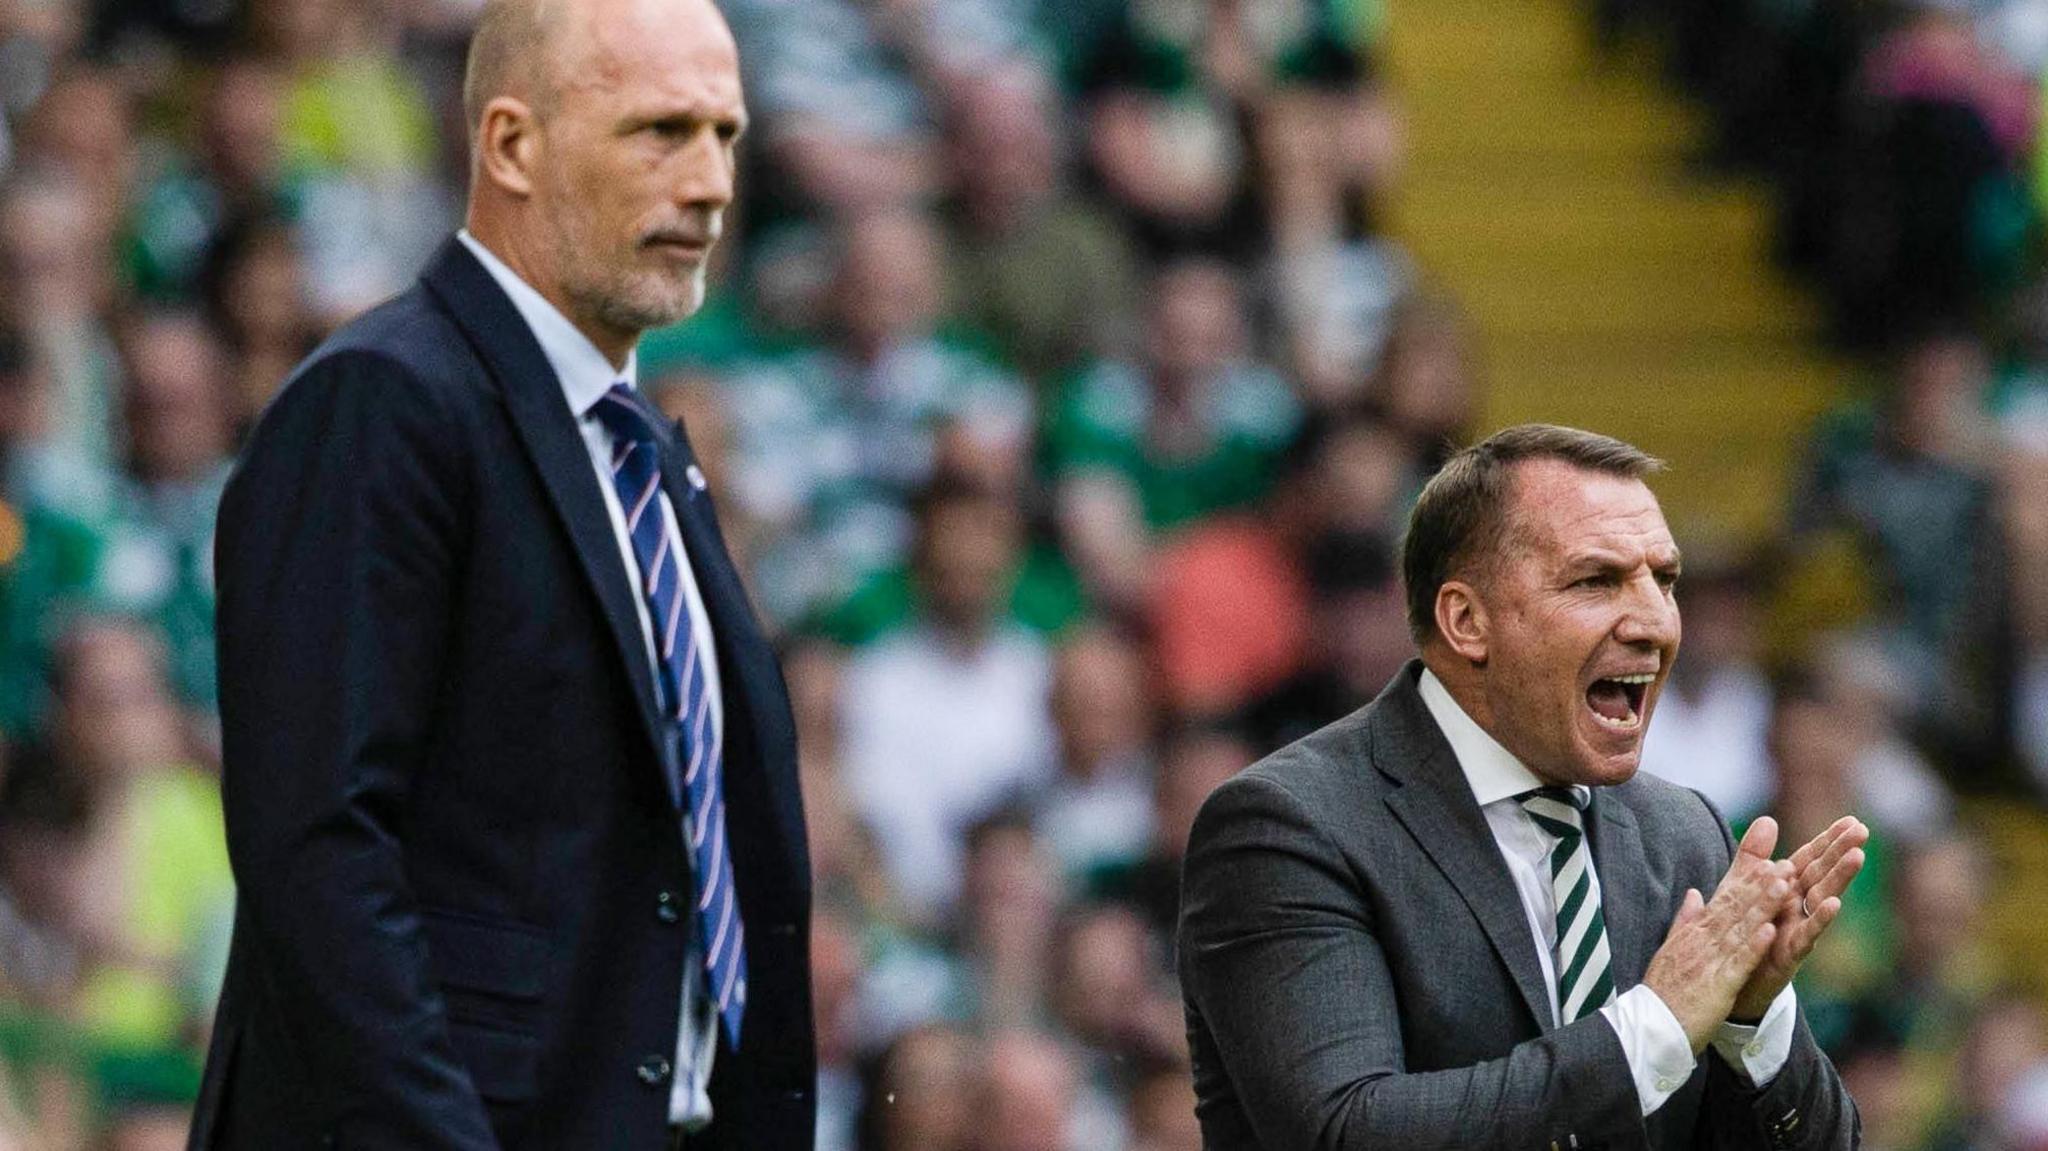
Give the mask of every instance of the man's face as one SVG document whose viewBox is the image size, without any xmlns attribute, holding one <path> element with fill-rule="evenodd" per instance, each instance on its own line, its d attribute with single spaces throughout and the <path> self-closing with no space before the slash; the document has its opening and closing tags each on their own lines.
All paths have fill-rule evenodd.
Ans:
<svg viewBox="0 0 2048 1151">
<path fill-rule="evenodd" d="M 159 655 L 142 635 L 118 626 L 103 626 L 73 640 L 66 688 L 58 700 L 52 720 L 57 744 L 80 769 L 99 775 L 124 775 L 174 762 L 182 756 L 177 711 L 165 688 Z"/>
<path fill-rule="evenodd" d="M 1001 505 L 979 500 L 959 500 L 931 510 L 921 543 L 921 589 L 933 614 L 951 626 L 978 630 L 986 626 L 1001 609 L 1008 575 L 1016 559 L 1017 542 L 1015 521 Z"/>
<path fill-rule="evenodd" d="M 857 352 L 873 354 L 896 342 L 913 340 L 928 334 L 938 320 L 941 309 L 942 256 L 937 235 L 927 221 L 911 213 L 874 214 L 852 225 L 835 283 L 836 303 L 843 329 Z"/>
<path fill-rule="evenodd" d="M 1485 611 L 1487 644 L 1484 688 L 1497 739 L 1526 766 L 1550 783 L 1597 786 L 1623 783 L 1637 771 L 1644 731 L 1680 644 L 1680 620 L 1673 592 L 1679 555 L 1654 496 L 1641 481 L 1581 469 L 1557 460 L 1536 460 L 1517 465 L 1497 557 L 1475 577 L 1474 591 Z"/>
<path fill-rule="evenodd" d="M 703 300 L 705 267 L 734 193 L 735 145 L 745 123 L 736 49 L 722 18 L 707 0 L 603 0 L 603 16 L 571 15 L 577 26 L 562 29 L 553 96 L 541 110 L 542 152 L 536 167 L 534 193 L 549 259 L 571 313 L 628 338 L 693 314 Z"/>
<path fill-rule="evenodd" d="M 123 399 L 136 474 L 149 481 L 184 481 L 200 477 L 226 459 L 232 446 L 227 407 L 222 387 L 222 356 L 207 331 L 195 321 L 178 318 L 146 321 L 130 338 L 126 350 L 130 373 Z"/>
<path fill-rule="evenodd" d="M 1183 384 L 1221 370 L 1242 351 L 1244 340 L 1242 301 L 1237 284 L 1228 270 L 1216 264 L 1192 263 L 1164 272 L 1154 284 L 1154 298 L 1147 336 L 1147 349 L 1154 371 L 1155 383 Z"/>
</svg>

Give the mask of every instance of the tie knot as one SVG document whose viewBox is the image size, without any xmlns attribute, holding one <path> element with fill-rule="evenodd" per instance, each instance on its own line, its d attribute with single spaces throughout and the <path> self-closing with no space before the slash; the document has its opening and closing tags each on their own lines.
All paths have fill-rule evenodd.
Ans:
<svg viewBox="0 0 2048 1151">
<path fill-rule="evenodd" d="M 622 381 L 613 385 L 590 409 L 590 414 L 596 417 L 616 439 L 637 444 L 652 444 L 657 442 L 654 425 L 633 389 Z"/>
<path fill-rule="evenodd" d="M 1581 826 L 1581 814 L 1587 804 L 1578 789 L 1559 787 L 1542 787 L 1521 793 L 1515 797 L 1530 814 L 1539 820 L 1565 825 L 1575 831 Z"/>
</svg>

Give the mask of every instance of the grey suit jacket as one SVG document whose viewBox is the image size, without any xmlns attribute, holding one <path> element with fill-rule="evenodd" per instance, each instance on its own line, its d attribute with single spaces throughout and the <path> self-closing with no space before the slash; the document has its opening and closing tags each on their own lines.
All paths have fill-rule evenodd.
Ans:
<svg viewBox="0 0 2048 1151">
<path fill-rule="evenodd" d="M 1217 790 L 1195 821 L 1185 866 L 1179 951 L 1201 1125 L 1208 1151 L 1484 1151 L 1488 1149 L 1812 1149 L 1857 1147 L 1861 1133 L 1854 1105 L 1801 1018 L 1787 1065 L 1762 1091 L 1750 1088 L 1712 1051 L 1660 1109 L 1645 1120 L 1617 1035 L 1603 1016 L 1554 1027 L 1532 935 L 1505 863 L 1452 751 L 1421 700 L 1415 661 L 1370 706 L 1266 758 Z M 1588 821 L 1618 988 L 1637 985 L 1689 886 L 1710 893 L 1732 859 L 1734 843 L 1721 816 L 1699 794 L 1641 774 L 1624 785 L 1596 790 Z"/>
</svg>

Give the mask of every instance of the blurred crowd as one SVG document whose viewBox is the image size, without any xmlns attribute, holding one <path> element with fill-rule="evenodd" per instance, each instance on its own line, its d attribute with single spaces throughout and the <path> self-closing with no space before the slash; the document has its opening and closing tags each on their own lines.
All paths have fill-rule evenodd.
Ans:
<svg viewBox="0 0 2048 1151">
<path fill-rule="evenodd" d="M 741 45 L 754 129 L 707 310 L 642 345 L 642 385 L 688 425 L 758 605 L 780 642 L 797 715 L 814 864 L 822 1151 L 1195 1151 L 1199 1146 L 1171 953 L 1182 845 L 1207 791 L 1262 754 L 1369 701 L 1411 653 L 1394 559 L 1408 503 L 1445 452 L 1483 429 L 1471 325 L 1381 227 L 1402 178 L 1404 127 L 1384 66 L 1382 0 L 723 0 Z M 214 506 L 241 437 L 299 358 L 332 326 L 404 285 L 459 216 L 467 161 L 458 94 L 472 0 L 0 0 L 0 1150 L 139 1151 L 180 1147 L 233 907 L 218 801 L 210 559 Z M 1765 541 L 1688 540 L 1685 654 L 1656 714 L 1645 765 L 1703 790 L 1739 821 L 1770 812 L 1799 840 L 1852 810 L 1876 828 L 1870 864 L 1801 987 L 1815 1029 L 1863 1105 L 1869 1145 L 1889 1151 L 2041 1151 L 2048 1146 L 2048 960 L 1994 944 L 1983 924 L 1994 901 L 2025 896 L 1975 820 L 1986 795 L 2027 817 L 2048 785 L 2048 288 L 2040 245 L 2048 151 L 2036 145 L 2048 60 L 2045 0 L 1605 0 L 1585 6 L 1590 36 L 1655 43 L 1721 124 L 1713 161 L 1765 171 L 1782 194 L 1781 256 L 1806 271 L 1871 373 L 1819 427 L 1780 535 Z"/>
</svg>

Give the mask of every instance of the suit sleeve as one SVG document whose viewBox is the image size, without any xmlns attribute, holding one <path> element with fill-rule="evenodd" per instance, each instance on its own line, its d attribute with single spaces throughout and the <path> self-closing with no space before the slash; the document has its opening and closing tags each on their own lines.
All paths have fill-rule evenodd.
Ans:
<svg viewBox="0 0 2048 1151">
<path fill-rule="evenodd" d="M 308 1103 L 343 1132 L 342 1146 L 477 1151 L 496 1148 L 482 1105 L 450 1042 L 403 856 L 407 790 L 425 762 L 459 570 L 466 498 L 457 429 L 426 388 L 389 360 L 367 353 L 347 353 L 313 364 L 284 391 L 256 432 L 223 499 L 217 538 L 218 622 L 227 832 L 242 908 L 265 984 L 264 994 L 322 1092 Z"/>
<path fill-rule="evenodd" d="M 1754 1088 L 1711 1047 L 1701 1057 L 1707 1068 L 1707 1090 L 1701 1109 L 1696 1145 L 1706 1151 L 1751 1151 L 1760 1147 L 1778 1151 L 1845 1151 L 1860 1145 L 1860 1115 L 1830 1060 L 1818 1047 L 1809 1030 L 1802 1007 L 1797 1010 L 1796 1029 L 1786 1063 L 1766 1086 Z M 1736 844 L 1728 824 L 1709 799 L 1695 792 L 1711 818 L 1722 845 L 1716 866 L 1723 872 L 1733 859 Z"/>
<path fill-rule="evenodd" d="M 1391 1147 L 1472 1151 L 1561 1146 L 1639 1145 L 1645 1137 L 1639 1101 L 1617 1037 L 1607 1020 L 1594 1015 L 1515 1047 L 1504 1057 L 1457 1069 L 1413 1073 L 1405 1070 L 1400 1009 L 1385 955 L 1399 942 L 1380 939 L 1361 888 L 1348 863 L 1299 800 L 1272 780 L 1242 775 L 1213 794 L 1195 823 L 1185 867 L 1180 943 L 1184 994 L 1212 1038 L 1215 1058 L 1265 1151 L 1372 1151 Z M 1217 1076 L 1197 1050 L 1198 1087 Z"/>
</svg>

